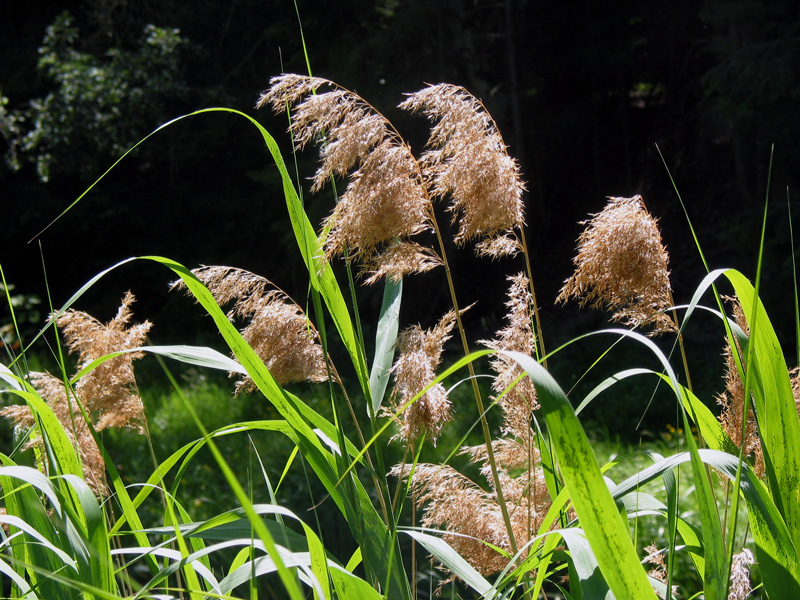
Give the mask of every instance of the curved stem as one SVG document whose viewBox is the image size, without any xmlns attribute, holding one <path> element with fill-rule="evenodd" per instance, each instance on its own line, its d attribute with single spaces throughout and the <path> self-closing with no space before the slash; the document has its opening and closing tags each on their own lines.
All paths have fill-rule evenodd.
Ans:
<svg viewBox="0 0 800 600">
<path fill-rule="evenodd" d="M 491 434 L 473 364 L 469 362 L 467 366 L 470 374 L 470 379 L 476 403 L 487 452 L 487 460 L 490 467 L 498 502 L 509 537 L 512 552 L 515 556 L 518 551 L 507 507 L 504 499 L 493 449 Z M 462 322 L 451 271 L 449 265 L 440 229 L 434 215 L 430 215 L 439 246 L 441 257 L 447 280 L 462 345 L 465 357 L 471 353 Z"/>
<path fill-rule="evenodd" d="M 542 365 L 547 369 L 547 364 L 546 353 L 543 336 L 543 331 L 540 318 L 538 305 L 535 292 L 530 257 L 525 234 L 525 229 L 523 224 L 520 228 L 522 249 L 525 261 L 528 278 L 532 299 L 536 333 L 535 340 L 535 347 L 538 354 L 537 358 L 541 361 Z"/>
</svg>

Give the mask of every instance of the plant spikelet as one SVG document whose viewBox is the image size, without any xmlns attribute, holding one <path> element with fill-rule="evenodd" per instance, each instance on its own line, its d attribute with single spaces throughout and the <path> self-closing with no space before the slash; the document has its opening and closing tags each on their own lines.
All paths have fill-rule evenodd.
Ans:
<svg viewBox="0 0 800 600">
<path fill-rule="evenodd" d="M 411 490 L 416 505 L 425 507 L 421 521 L 424 527 L 441 527 L 448 532 L 442 537 L 460 556 L 466 560 L 484 576 L 500 571 L 508 564 L 508 558 L 486 545 L 486 543 L 511 551 L 505 526 L 499 507 L 489 493 L 448 465 L 416 464 L 410 484 Z M 391 470 L 390 475 L 407 478 L 411 465 L 397 465 Z"/>
<path fill-rule="evenodd" d="M 395 381 L 395 385 L 392 396 L 393 402 L 392 412 L 403 409 L 400 418 L 400 432 L 398 436 L 410 443 L 424 432 L 429 436 L 434 446 L 444 423 L 451 420 L 451 404 L 444 386 L 439 383 L 432 386 L 419 398 L 410 405 L 405 406 L 432 383 L 436 375 L 435 371 L 440 363 L 444 343 L 448 340 L 456 319 L 455 312 L 451 310 L 443 316 L 439 323 L 432 330 L 424 330 L 417 325 L 408 328 L 399 335 L 397 344 L 400 354 L 392 369 Z"/>
<path fill-rule="evenodd" d="M 520 249 L 513 230 L 524 226 L 524 210 L 522 197 L 525 187 L 521 180 L 518 164 L 509 155 L 499 130 L 481 102 L 462 87 L 446 84 L 431 85 L 409 96 L 399 107 L 412 111 L 423 111 L 429 119 L 435 122 L 428 143 L 429 150 L 423 155 L 422 162 L 434 196 L 452 198 L 449 208 L 459 228 L 454 240 L 460 244 L 476 238 L 484 240 L 475 248 L 478 254 L 494 258 L 514 254 Z"/>
<path fill-rule="evenodd" d="M 729 594 L 727 600 L 743 600 L 748 597 L 753 590 L 751 586 L 749 567 L 756 562 L 753 555 L 749 549 L 745 548 L 740 552 L 732 557 Z"/>
<path fill-rule="evenodd" d="M 422 518 L 423 526 L 441 528 L 448 532 L 442 537 L 484 577 L 506 568 L 512 548 L 496 494 L 481 487 L 448 465 L 417 464 L 412 473 L 410 465 L 396 465 L 389 474 L 407 479 L 411 473 L 410 487 L 416 506 L 425 506 Z M 538 452 L 528 453 L 528 447 L 514 440 L 504 439 L 493 443 L 499 475 L 515 538 L 520 546 L 532 537 L 541 524 L 550 502 L 541 468 L 530 469 L 530 465 L 539 463 Z M 468 454 L 473 463 L 481 464 L 481 472 L 488 480 L 492 489 L 496 489 L 487 460 L 485 445 L 461 449 L 461 454 Z M 497 551 L 487 544 L 500 548 L 505 554 Z"/>
<path fill-rule="evenodd" d="M 103 363 L 82 377 L 75 385 L 75 390 L 89 412 L 98 416 L 95 427 L 99 431 L 109 427 L 132 427 L 142 432 L 143 405 L 137 390 L 132 361 L 143 356 L 141 352 L 129 352 Z M 79 355 L 79 371 L 96 359 L 112 352 L 135 349 L 142 346 L 152 325 L 149 321 L 129 326 L 132 315 L 130 307 L 135 300 L 132 292 L 127 292 L 115 318 L 107 324 L 103 324 L 85 312 L 68 310 L 55 320 L 63 335 L 70 351 Z"/>
<path fill-rule="evenodd" d="M 263 361 L 276 381 L 281 385 L 304 381 L 319 382 L 328 380 L 323 352 L 317 332 L 302 309 L 267 279 L 244 270 L 225 266 L 206 266 L 192 271 L 208 288 L 220 306 L 234 302 L 228 314 L 229 319 L 240 318 L 251 319 L 241 332 L 243 337 Z M 251 392 L 257 388 L 250 377 L 244 376 L 236 385 L 236 394 L 242 391 Z M 182 281 L 174 282 L 173 287 L 183 287 Z"/>
<path fill-rule="evenodd" d="M 532 411 L 538 408 L 535 386 L 516 361 L 502 354 L 493 356 L 490 365 L 497 374 L 491 386 L 498 395 L 498 401 L 504 413 L 503 433 L 523 438 L 530 430 L 530 420 Z M 529 279 L 522 273 L 509 277 L 511 283 L 506 304 L 509 310 L 506 316 L 509 325 L 498 332 L 496 339 L 480 342 L 490 348 L 502 351 L 516 351 L 532 357 L 535 353 L 536 343 L 532 325 L 532 298 L 529 288 Z M 514 381 L 522 377 L 514 386 Z"/>
<path fill-rule="evenodd" d="M 273 78 L 270 82 L 270 89 L 261 94 L 255 108 L 261 108 L 267 104 L 271 105 L 273 111 L 278 113 L 295 104 L 299 98 L 307 94 L 315 92 L 318 88 L 328 82 L 324 79 L 294 74 L 288 74 Z"/>
<path fill-rule="evenodd" d="M 745 398 L 745 392 L 744 387 L 729 340 L 726 338 L 724 353 L 726 368 L 725 379 L 726 389 L 717 396 L 717 402 L 722 408 L 719 418 L 721 426 L 737 449 L 742 447 L 742 426 L 744 414 Z M 762 448 L 754 413 L 751 405 L 748 411 L 746 436 L 744 442 L 744 455 L 753 458 L 754 472 L 760 477 L 764 476 L 765 468 Z M 749 336 L 749 329 L 745 315 L 738 298 L 725 298 L 731 302 L 734 321 Z M 741 359 L 744 368 L 744 356 L 737 342 L 736 351 Z"/>
<path fill-rule="evenodd" d="M 383 252 L 373 255 L 365 262 L 364 267 L 365 272 L 368 276 L 364 283 L 371 284 L 381 279 L 387 278 L 398 283 L 406 273 L 419 273 L 427 271 L 441 264 L 441 260 L 437 254 L 428 248 L 412 242 L 398 242 L 388 246 Z"/>
<path fill-rule="evenodd" d="M 312 190 L 317 191 L 335 176 L 349 175 L 349 183 L 331 215 L 323 223 L 325 234 L 323 245 L 326 260 L 344 255 L 361 263 L 369 276 L 366 282 L 371 283 L 387 275 L 396 279 L 411 273 L 429 270 L 441 263 L 430 250 L 424 250 L 416 244 L 403 246 L 402 253 L 392 249 L 395 243 L 432 229 L 432 211 L 430 199 L 417 161 L 386 119 L 358 95 L 329 81 L 294 75 L 284 75 L 270 80 L 271 87 L 262 96 L 257 106 L 269 104 L 278 112 L 293 105 L 291 131 L 298 149 L 313 141 L 320 141 L 321 164 L 314 177 Z M 310 94 L 323 84 L 333 88 L 329 92 Z M 390 265 L 392 258 L 397 258 L 398 262 Z"/>
<path fill-rule="evenodd" d="M 664 584 L 668 582 L 667 571 L 667 566 L 664 557 L 663 551 L 659 550 L 654 542 L 643 549 L 649 554 L 641 561 L 645 564 L 650 564 L 654 567 L 647 573 L 650 577 Z M 672 585 L 671 595 L 674 596 L 677 594 L 677 585 Z M 659 597 L 664 598 L 664 594 L 657 592 Z"/>
<path fill-rule="evenodd" d="M 574 260 L 576 267 L 574 274 L 566 281 L 556 301 L 565 302 L 571 297 L 579 300 L 581 306 L 591 303 L 593 309 L 604 305 L 614 311 L 613 319 L 632 327 L 649 326 L 652 334 L 677 330 L 674 323 L 664 312 L 671 304 L 668 264 L 668 254 L 662 242 L 657 222 L 645 208 L 642 197 L 638 195 L 631 198 L 612 198 L 604 210 L 592 218 L 578 240 L 578 253 Z"/>
<path fill-rule="evenodd" d="M 108 427 L 129 427 L 143 433 L 144 408 L 136 386 L 132 362 L 142 356 L 142 352 L 127 352 L 119 356 L 109 359 L 82 376 L 69 391 L 64 381 L 47 373 L 31 372 L 31 384 L 48 403 L 80 455 L 86 481 L 98 495 L 106 495 L 108 491 L 105 481 L 105 467 L 102 455 L 81 412 L 81 405 L 92 422 L 95 430 L 100 431 Z M 84 312 L 69 309 L 54 319 L 62 334 L 68 348 L 79 357 L 79 372 L 95 360 L 111 353 L 142 347 L 151 326 L 149 322 L 129 326 L 132 313 L 130 307 L 134 300 L 133 295 L 127 291 L 116 317 L 105 325 Z M 35 422 L 29 407 L 14 406 L 1 409 L 0 414 L 22 427 L 32 427 Z M 41 437 L 28 441 L 27 448 L 41 443 Z"/>
</svg>

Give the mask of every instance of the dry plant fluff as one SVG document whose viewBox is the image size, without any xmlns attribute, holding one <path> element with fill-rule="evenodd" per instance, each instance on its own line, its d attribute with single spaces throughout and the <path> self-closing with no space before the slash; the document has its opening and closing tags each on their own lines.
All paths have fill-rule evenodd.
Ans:
<svg viewBox="0 0 800 600">
<path fill-rule="evenodd" d="M 432 330 L 424 330 L 418 325 L 407 328 L 398 337 L 397 345 L 400 354 L 392 369 L 395 381 L 395 386 L 392 394 L 393 406 L 389 413 L 393 414 L 402 409 L 400 416 L 400 432 L 398 436 L 410 443 L 425 431 L 434 445 L 444 424 L 451 419 L 451 404 L 444 386 L 440 383 L 435 384 L 411 404 L 407 404 L 432 383 L 436 376 L 435 370 L 440 363 L 444 343 L 449 339 L 456 320 L 455 312 L 451 310 L 443 316 L 439 323 Z"/>
<path fill-rule="evenodd" d="M 501 134 L 482 103 L 462 87 L 446 84 L 430 86 L 409 96 L 400 106 L 404 109 L 424 112 L 435 124 L 432 129 L 427 151 L 421 159 L 434 196 L 453 198 L 449 208 L 459 227 L 455 242 L 462 243 L 477 238 L 482 238 L 476 249 L 478 254 L 494 258 L 516 254 L 520 247 L 514 230 L 524 225 L 524 212 L 522 194 L 525 188 L 521 180 L 517 162 L 509 156 Z"/>
<path fill-rule="evenodd" d="M 733 556 L 732 559 L 728 600 L 743 600 L 749 596 L 753 590 L 750 581 L 750 566 L 755 563 L 755 559 L 750 549 L 744 548 L 741 552 Z"/>
<path fill-rule="evenodd" d="M 245 340 L 263 361 L 276 381 L 282 385 L 302 381 L 322 382 L 327 380 L 327 370 L 318 334 L 302 309 L 267 279 L 241 269 L 222 266 L 206 266 L 191 271 L 208 287 L 220 307 L 233 302 L 233 307 L 227 315 L 232 320 L 237 317 L 250 319 L 249 323 L 241 332 Z M 251 392 L 257 388 L 250 377 L 246 376 L 236 383 L 236 394 L 242 391 Z M 172 284 L 173 287 L 184 287 L 182 280 Z"/>
<path fill-rule="evenodd" d="M 387 120 L 359 96 L 327 80 L 291 74 L 272 78 L 270 88 L 258 99 L 257 108 L 269 104 L 276 113 L 294 106 L 290 130 L 299 149 L 311 141 L 320 141 L 321 164 L 314 177 L 312 190 L 319 190 L 335 176 L 349 176 L 350 181 L 334 210 L 324 223 L 324 249 L 326 258 L 344 255 L 361 263 L 369 284 L 387 276 L 397 281 L 407 274 L 428 271 L 441 263 L 439 257 L 431 250 L 408 240 L 413 236 L 432 229 L 432 207 L 417 160 Z M 315 93 L 323 85 L 331 87 L 331 92 Z"/>
<path fill-rule="evenodd" d="M 40 395 L 48 402 L 80 454 L 86 480 L 94 491 L 101 495 L 107 494 L 104 462 L 101 453 L 81 412 L 81 406 L 90 417 L 96 430 L 100 431 L 108 427 L 130 427 L 142 433 L 144 422 L 144 408 L 136 386 L 132 362 L 144 354 L 140 352 L 127 352 L 104 362 L 80 378 L 69 392 L 64 381 L 47 373 L 31 373 L 31 383 Z M 151 326 L 149 322 L 129 326 L 132 315 L 130 307 L 135 297 L 128 291 L 115 318 L 105 325 L 85 312 L 69 310 L 56 317 L 55 321 L 70 351 L 79 355 L 78 372 L 95 360 L 113 352 L 131 350 L 141 347 Z M 0 415 L 10 419 L 18 426 L 29 428 L 36 424 L 29 407 L 11 406 L 0 410 Z M 34 446 L 37 442 L 32 440 L 27 446 Z"/>
<path fill-rule="evenodd" d="M 726 366 L 725 381 L 726 387 L 724 391 L 717 396 L 717 403 L 723 408 L 718 418 L 723 429 L 737 449 L 742 447 L 742 426 L 744 415 L 745 393 L 743 383 L 738 370 L 732 348 L 727 337 L 724 352 Z M 751 405 L 748 410 L 746 435 L 744 441 L 744 455 L 752 457 L 755 472 L 760 477 L 764 476 L 765 468 L 762 448 L 754 413 Z M 732 304 L 733 320 L 749 336 L 749 328 L 741 305 L 737 298 L 727 298 Z M 744 357 L 738 344 L 736 351 L 741 358 L 744 367 Z"/>
<path fill-rule="evenodd" d="M 531 413 L 539 407 L 536 397 L 535 386 L 517 362 L 503 354 L 497 354 L 491 361 L 491 367 L 497 374 L 493 381 L 492 388 L 498 395 L 498 401 L 504 413 L 503 433 L 523 438 L 529 434 Z M 529 280 L 523 273 L 508 278 L 511 283 L 506 304 L 509 310 L 506 316 L 509 325 L 498 332 L 496 339 L 481 342 L 486 346 L 501 351 L 516 351 L 529 356 L 534 356 L 536 343 L 532 325 L 532 298 L 529 288 Z"/>
<path fill-rule="evenodd" d="M 582 306 L 589 303 L 595 308 L 605 305 L 614 312 L 613 319 L 632 327 L 649 326 L 652 333 L 676 331 L 675 323 L 663 312 L 671 306 L 671 291 L 668 266 L 668 254 L 663 244 L 656 221 L 645 208 L 642 197 L 638 195 L 631 198 L 612 197 L 604 210 L 592 218 L 579 238 L 575 272 L 565 283 L 556 301 L 564 302 L 571 297 L 578 299 Z"/>
<path fill-rule="evenodd" d="M 412 469 L 411 465 L 395 465 L 389 475 L 405 478 L 411 477 L 410 486 L 416 506 L 425 506 L 421 520 L 424 527 L 442 528 L 446 531 L 443 538 L 482 575 L 489 576 L 507 567 L 509 558 L 491 547 L 496 546 L 511 555 L 512 547 L 500 507 L 497 501 L 496 486 L 492 478 L 485 446 L 463 448 L 460 453 L 468 455 L 474 464 L 480 465 L 482 475 L 489 481 L 491 491 L 486 490 L 448 465 L 418 464 Z M 550 506 L 550 499 L 537 451 L 515 440 L 504 439 L 493 442 L 493 447 L 505 501 L 508 507 L 512 530 L 518 547 L 522 547 L 538 530 Z M 522 474 L 512 478 L 511 472 Z"/>
<path fill-rule="evenodd" d="M 650 564 L 654 567 L 647 573 L 651 578 L 661 583 L 666 585 L 668 580 L 667 571 L 667 566 L 664 557 L 664 550 L 659 550 L 654 542 L 643 549 L 648 553 L 642 561 L 643 564 Z M 678 587 L 674 584 L 671 589 L 671 597 L 677 596 Z M 661 598 L 665 598 L 666 595 L 657 591 L 657 595 Z"/>
</svg>

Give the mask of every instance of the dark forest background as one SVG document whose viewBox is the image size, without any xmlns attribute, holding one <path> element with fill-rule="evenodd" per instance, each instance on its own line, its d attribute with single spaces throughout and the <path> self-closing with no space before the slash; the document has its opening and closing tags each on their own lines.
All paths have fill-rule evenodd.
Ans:
<svg viewBox="0 0 800 600">
<path fill-rule="evenodd" d="M 50 296 L 58 306 L 92 276 L 124 258 L 150 254 L 166 256 L 190 266 L 227 263 L 267 276 L 303 303 L 307 286 L 291 234 L 278 177 L 256 131 L 242 120 L 223 114 L 201 115 L 160 132 L 125 160 L 68 213 L 33 242 L 28 243 L 134 143 L 163 122 L 201 107 L 228 106 L 255 115 L 290 153 L 285 119 L 252 108 L 272 76 L 285 72 L 307 72 L 304 39 L 312 72 L 358 92 L 391 119 L 419 153 L 427 136 L 426 119 L 396 110 L 404 94 L 438 82 L 460 84 L 482 99 L 500 127 L 527 180 L 527 223 L 548 348 L 603 325 L 602 314 L 552 304 L 570 268 L 581 220 L 605 206 L 605 197 L 641 194 L 660 224 L 670 254 L 676 302 L 687 303 L 705 272 L 658 147 L 675 180 L 711 268 L 736 267 L 754 279 L 765 196 L 771 198 L 762 294 L 791 361 L 796 349 L 787 194 L 796 215 L 800 152 L 800 14 L 794 0 L 625 1 L 325 0 L 268 1 L 89 0 L 69 4 L 36 0 L 4 3 L 0 25 L 0 126 L 6 145 L 0 172 L 3 223 L 0 259 L 6 279 L 21 295 Z M 136 262 L 106 279 L 78 304 L 101 319 L 111 318 L 125 289 L 137 295 L 136 318 L 154 320 L 153 338 L 160 343 L 204 343 L 215 338 L 186 300 L 167 293 L 169 272 Z M 475 339 L 490 336 L 502 318 L 505 277 L 521 267 L 477 259 L 460 251 L 455 267 L 464 303 L 481 301 L 483 318 L 472 322 Z M 430 326 L 448 303 L 436 272 L 407 282 L 404 320 Z M 711 317 L 698 317 L 694 359 L 719 361 L 723 336 Z M 332 193 L 306 193 L 307 208 L 316 223 L 332 209 Z M 373 322 L 381 290 L 364 290 L 365 322 Z M 310 150 L 298 156 L 301 178 L 314 174 L 316 153 Z M 716 372 L 707 385 L 710 392 L 719 384 Z"/>
</svg>

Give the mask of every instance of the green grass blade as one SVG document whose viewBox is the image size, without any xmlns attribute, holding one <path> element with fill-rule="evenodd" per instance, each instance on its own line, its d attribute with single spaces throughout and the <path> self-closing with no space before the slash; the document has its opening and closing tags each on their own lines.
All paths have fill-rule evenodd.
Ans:
<svg viewBox="0 0 800 600">
<path fill-rule="evenodd" d="M 40 597 L 54 600 L 71 599 L 73 595 L 70 590 L 43 574 L 70 571 L 73 577 L 77 568 L 67 567 L 77 563 L 71 555 L 67 561 L 62 556 L 55 556 L 49 548 L 59 548 L 59 552 L 65 552 L 59 545 L 59 534 L 48 517 L 47 508 L 40 499 L 39 492 L 50 501 L 50 505 L 56 515 L 61 515 L 62 508 L 55 489 L 44 475 L 35 469 L 15 465 L 8 457 L 0 456 L 2 463 L 8 466 L 0 467 L 0 484 L 7 513 L 22 520 L 48 541 L 49 545 L 30 542 L 18 537 L 10 543 L 10 560 L 17 566 L 18 572 L 26 573 L 29 584 L 36 590 Z"/>
<path fill-rule="evenodd" d="M 585 433 L 564 392 L 548 372 L 532 358 L 519 353 L 508 352 L 508 356 L 514 359 L 526 372 L 536 386 L 538 399 L 553 442 L 554 452 L 564 478 L 572 502 L 606 583 L 617 597 L 634 600 L 656 597 L 633 547 L 627 529 L 609 492 Z"/>
<path fill-rule="evenodd" d="M 397 282 L 388 279 L 385 283 L 381 309 L 376 334 L 375 353 L 370 376 L 370 385 L 372 400 L 372 415 L 377 415 L 383 400 L 388 383 L 395 350 L 395 345 L 399 328 L 399 315 L 402 296 L 402 280 Z"/>
<path fill-rule="evenodd" d="M 492 590 L 492 585 L 473 567 L 463 558 L 442 538 L 419 531 L 413 530 L 400 530 L 423 546 L 426 550 L 475 591 L 482 595 Z"/>
<path fill-rule="evenodd" d="M 756 318 L 756 326 L 751 334 L 752 353 L 744 352 L 751 355 L 751 364 L 748 369 L 755 400 L 755 408 L 770 488 L 776 504 L 783 515 L 796 547 L 800 547 L 800 424 L 786 364 L 773 327 L 761 302 L 757 300 L 753 287 L 742 274 L 734 270 L 729 270 L 724 273 L 733 286 L 748 319 Z"/>
<path fill-rule="evenodd" d="M 67 436 L 63 426 L 49 405 L 36 393 L 29 391 L 14 392 L 25 400 L 28 404 L 41 429 L 42 434 L 45 438 L 46 449 L 54 463 L 55 468 L 62 474 L 73 474 L 82 477 L 83 471 L 80 460 L 73 445 Z M 84 418 L 78 413 L 73 416 L 78 420 Z"/>
<path fill-rule="evenodd" d="M 79 509 L 86 526 L 86 545 L 89 551 L 88 570 L 82 573 L 82 581 L 92 586 L 110 593 L 120 593 L 116 586 L 115 569 L 110 556 L 110 542 L 105 517 L 94 494 L 83 479 L 73 475 L 62 476 L 70 486 L 79 502 Z"/>
<path fill-rule="evenodd" d="M 410 591 L 401 560 L 399 551 L 392 551 L 393 544 L 391 534 L 377 512 L 370 497 L 356 478 L 351 477 L 346 485 L 338 486 L 335 457 L 325 447 L 307 421 L 306 417 L 321 425 L 326 424 L 328 429 L 322 432 L 332 440 L 338 437 L 330 424 L 298 398 L 284 390 L 274 379 L 266 367 L 221 310 L 205 286 L 185 267 L 168 259 L 157 257 L 143 257 L 169 267 L 180 277 L 197 300 L 211 316 L 228 345 L 261 391 L 293 428 L 304 456 L 344 514 L 357 541 L 365 549 L 365 566 L 381 581 L 391 581 L 387 594 L 392 597 L 410 598 Z M 385 562 L 388 556 L 394 556 L 390 565 Z"/>
</svg>

